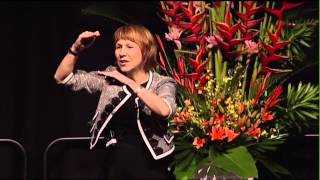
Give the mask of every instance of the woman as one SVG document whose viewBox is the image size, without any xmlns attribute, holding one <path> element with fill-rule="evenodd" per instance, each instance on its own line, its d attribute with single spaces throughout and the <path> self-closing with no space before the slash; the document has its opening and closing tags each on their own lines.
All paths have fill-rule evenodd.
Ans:
<svg viewBox="0 0 320 180">
<path fill-rule="evenodd" d="M 58 83 L 70 86 L 74 90 L 86 89 L 90 93 L 99 91 L 101 93 L 96 112 L 91 122 L 92 126 L 91 130 L 92 136 L 90 144 L 90 150 L 94 147 L 98 141 L 99 137 L 103 136 L 107 139 L 106 144 L 108 155 L 106 173 L 108 179 L 155 179 L 153 178 L 165 179 L 172 178 L 172 174 L 168 168 L 170 155 L 174 150 L 173 136 L 168 130 L 168 119 L 175 113 L 176 107 L 175 99 L 176 87 L 175 81 L 171 78 L 160 75 L 152 70 L 156 64 L 157 50 L 157 46 L 154 38 L 148 29 L 140 25 L 126 25 L 117 29 L 114 34 L 115 52 L 116 62 L 117 66 L 109 66 L 103 71 L 86 72 L 81 70 L 74 71 L 74 67 L 79 57 L 79 53 L 93 44 L 96 38 L 100 36 L 99 31 L 91 32 L 87 31 L 80 34 L 77 39 L 70 48 L 57 69 L 55 74 L 55 78 Z"/>
</svg>

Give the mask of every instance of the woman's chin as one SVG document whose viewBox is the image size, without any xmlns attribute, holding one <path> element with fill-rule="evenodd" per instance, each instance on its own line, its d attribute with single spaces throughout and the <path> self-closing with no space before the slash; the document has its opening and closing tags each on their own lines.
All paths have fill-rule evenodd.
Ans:
<svg viewBox="0 0 320 180">
<path fill-rule="evenodd" d="M 124 73 L 130 72 L 131 69 L 127 67 L 123 66 L 119 66 L 120 71 Z"/>
</svg>

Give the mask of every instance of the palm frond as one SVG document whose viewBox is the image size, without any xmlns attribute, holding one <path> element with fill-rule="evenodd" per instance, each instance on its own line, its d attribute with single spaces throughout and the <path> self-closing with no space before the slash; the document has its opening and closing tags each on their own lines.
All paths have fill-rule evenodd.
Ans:
<svg viewBox="0 0 320 180">
<path fill-rule="evenodd" d="M 276 107 L 283 115 L 282 118 L 279 122 L 281 126 L 286 126 L 290 128 L 297 128 L 300 133 L 303 127 L 309 127 L 310 121 L 315 120 L 319 118 L 319 85 L 311 85 L 310 83 L 306 84 L 299 83 L 297 88 L 292 87 L 291 84 L 288 85 L 287 96 L 285 99 L 285 104 Z"/>
<path fill-rule="evenodd" d="M 294 63 L 294 60 L 302 61 L 304 60 L 306 56 L 304 48 L 309 48 L 311 47 L 313 43 L 313 39 L 315 31 L 315 29 L 318 25 L 318 21 L 313 19 L 308 19 L 306 20 L 296 20 L 292 22 L 288 23 L 288 26 L 292 27 L 290 28 L 286 28 L 284 34 L 284 39 L 286 39 L 291 42 L 288 46 L 287 55 L 290 59 L 291 61 L 289 62 Z"/>
</svg>

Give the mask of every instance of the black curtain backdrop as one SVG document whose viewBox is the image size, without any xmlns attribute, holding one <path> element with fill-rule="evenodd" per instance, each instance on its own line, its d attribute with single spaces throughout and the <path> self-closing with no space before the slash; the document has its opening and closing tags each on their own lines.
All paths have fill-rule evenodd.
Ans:
<svg viewBox="0 0 320 180">
<path fill-rule="evenodd" d="M 80 33 L 86 30 L 100 30 L 101 36 L 91 48 L 82 53 L 77 67 L 88 71 L 92 70 L 101 69 L 114 62 L 114 57 L 112 37 L 114 31 L 122 24 L 103 17 L 84 15 L 80 10 L 91 4 L 88 2 L 66 2 L 62 3 L 52 2 L 32 2 L 24 3 L 14 2 L 10 3 L 2 2 L 0 6 L 0 42 L 1 52 L 0 61 L 1 65 L 0 76 L 1 85 L 0 90 L 0 138 L 9 138 L 20 142 L 27 151 L 27 179 L 43 179 L 43 155 L 46 148 L 54 139 L 65 137 L 82 137 L 89 136 L 90 127 L 87 123 L 94 114 L 99 94 L 91 95 L 83 91 L 75 93 L 55 83 L 53 76 L 58 65 L 70 46 Z M 102 163 L 104 154 L 103 143 L 94 150 L 90 151 L 88 141 L 75 144 L 59 144 L 53 148 L 48 159 L 48 176 L 57 179 L 95 179 L 103 169 Z M 154 33 L 163 36 L 166 31 L 165 25 L 157 15 L 158 2 L 137 2 L 129 7 L 123 3 L 123 9 L 118 10 L 130 13 L 144 13 L 144 17 L 136 21 L 146 26 Z M 0 146 L 0 179 L 7 179 L 14 178 L 21 179 L 23 170 L 21 156 L 13 146 Z M 291 170 L 302 169 L 302 177 L 317 178 L 318 156 L 318 137 L 310 141 L 301 140 L 304 147 L 300 147 L 301 151 L 308 154 L 313 153 L 316 157 L 305 157 L 302 164 L 291 164 Z M 318 66 L 310 70 L 314 75 L 311 81 L 318 82 Z M 310 58 L 318 58 L 317 46 L 310 54 Z M 307 75 L 300 75 L 301 79 L 307 79 Z M 287 154 L 284 158 L 294 158 Z M 287 159 L 281 159 L 289 165 Z M 318 8 L 318 2 L 314 3 Z M 294 146 L 294 142 L 288 145 Z M 314 132 L 318 133 L 317 127 Z"/>
</svg>

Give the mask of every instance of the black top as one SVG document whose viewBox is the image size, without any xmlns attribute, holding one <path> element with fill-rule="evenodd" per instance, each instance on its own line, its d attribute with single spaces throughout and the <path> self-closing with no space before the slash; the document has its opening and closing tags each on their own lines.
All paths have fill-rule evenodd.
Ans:
<svg viewBox="0 0 320 180">
<path fill-rule="evenodd" d="M 116 111 L 108 125 L 111 130 L 115 131 L 116 135 L 117 136 L 125 134 L 140 134 L 138 129 L 137 120 L 136 122 L 137 116 L 137 110 L 138 108 L 135 102 L 136 97 L 137 97 L 135 93 L 130 89 L 132 88 L 128 88 L 128 89 L 131 93 L 132 94 L 128 100 Z M 144 83 L 140 86 L 146 87 L 147 82 Z"/>
</svg>

